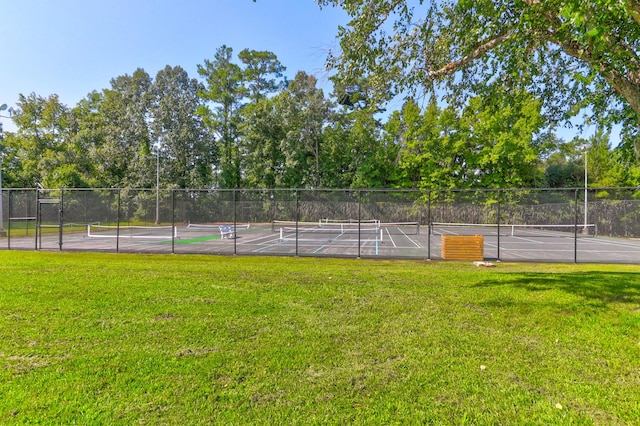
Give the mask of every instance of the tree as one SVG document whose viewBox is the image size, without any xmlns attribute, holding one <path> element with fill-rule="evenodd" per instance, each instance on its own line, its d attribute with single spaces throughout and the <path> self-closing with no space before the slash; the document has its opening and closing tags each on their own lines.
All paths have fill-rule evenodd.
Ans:
<svg viewBox="0 0 640 426">
<path fill-rule="evenodd" d="M 471 96 L 484 93 L 495 83 L 511 88 L 526 89 L 543 100 L 545 113 L 554 121 L 563 120 L 582 111 L 590 113 L 593 120 L 608 125 L 614 122 L 623 123 L 626 133 L 638 135 L 640 125 L 640 0 L 605 0 L 593 1 L 571 0 L 511 0 L 505 1 L 483 0 L 447 0 L 432 2 L 397 0 L 316 0 L 320 6 L 332 5 L 344 8 L 352 18 L 348 25 L 339 29 L 341 51 L 330 56 L 328 65 L 337 69 L 344 86 L 357 81 L 364 76 L 368 78 L 379 97 L 384 99 L 405 92 L 433 93 L 438 89 L 447 91 L 449 103 L 463 102 Z"/>
<path fill-rule="evenodd" d="M 320 163 L 324 129 L 329 117 L 331 106 L 330 102 L 325 98 L 322 89 L 317 88 L 317 79 L 300 70 L 286 88 L 275 99 L 282 114 L 283 123 L 286 133 L 280 147 L 285 157 L 285 174 L 283 180 L 284 186 L 295 187 L 319 187 L 321 183 L 321 168 Z"/>
<path fill-rule="evenodd" d="M 537 186 L 540 153 L 540 144 L 535 140 L 543 125 L 540 102 L 527 92 L 511 93 L 498 92 L 491 97 L 473 97 L 464 109 L 458 125 L 461 130 L 458 134 L 463 135 L 468 141 L 471 148 L 465 153 L 476 161 L 468 160 L 468 167 L 473 173 L 473 186 L 484 188 L 512 188 Z"/>
<path fill-rule="evenodd" d="M 99 143 L 95 151 L 95 160 L 102 181 L 105 186 L 140 188 L 141 187 L 151 187 L 155 185 L 154 173 L 155 165 L 148 162 L 153 142 L 151 124 L 152 118 L 150 110 L 152 102 L 152 78 L 142 69 L 138 69 L 131 75 L 120 76 L 111 80 L 111 88 L 103 90 L 98 101 L 98 126 L 102 134 Z"/>
<path fill-rule="evenodd" d="M 412 99 L 407 99 L 400 111 L 393 111 L 385 125 L 385 136 L 398 150 L 395 162 L 398 167 L 398 177 L 397 186 L 407 188 L 430 187 L 452 187 L 442 179 L 438 179 L 435 185 L 428 183 L 427 175 L 434 169 L 439 166 L 431 161 L 440 155 L 436 154 L 440 148 L 445 146 L 447 140 L 442 140 L 441 144 L 437 142 L 438 136 L 446 136 L 440 132 L 438 120 L 442 111 L 434 104 L 430 105 L 422 115 L 419 105 Z"/>
<path fill-rule="evenodd" d="M 285 138 L 286 131 L 283 125 L 282 110 L 278 107 L 282 104 L 273 99 L 263 98 L 250 104 L 243 111 L 243 143 L 245 162 L 245 178 L 248 187 L 257 188 L 274 188 L 282 186 L 285 163 L 285 157 L 279 146 Z"/>
<path fill-rule="evenodd" d="M 54 94 L 44 98 L 33 93 L 28 96 L 20 95 L 14 120 L 18 128 L 17 133 L 6 138 L 4 143 L 9 158 L 5 161 L 9 166 L 9 178 L 15 186 L 33 187 L 39 184 L 48 187 L 81 187 L 88 186 L 88 179 L 77 166 L 85 153 L 73 148 L 72 140 L 73 132 L 72 127 L 73 117 L 68 107 L 60 102 L 58 96 Z"/>
<path fill-rule="evenodd" d="M 220 169 L 218 175 L 218 185 L 223 188 L 236 188 L 241 186 L 241 171 L 238 127 L 240 123 L 240 113 L 247 90 L 244 85 L 244 74 L 240 66 L 232 62 L 233 49 L 224 45 L 217 49 L 213 61 L 205 60 L 203 65 L 198 65 L 198 73 L 205 78 L 205 89 L 200 91 L 200 97 L 213 104 L 213 110 L 204 104 L 198 109 L 198 113 L 204 117 L 205 123 L 216 135 L 220 144 Z"/>
<path fill-rule="evenodd" d="M 162 174 L 166 187 L 189 188 L 203 188 L 212 185 L 212 166 L 217 160 L 218 153 L 215 141 L 204 125 L 204 118 L 195 113 L 203 104 L 198 95 L 204 88 L 196 79 L 190 79 L 186 71 L 180 67 L 166 66 L 163 70 L 159 71 L 152 86 L 152 104 L 150 110 L 153 119 L 151 123 L 156 153 L 161 156 Z"/>
<path fill-rule="evenodd" d="M 286 81 L 283 77 L 283 72 L 287 69 L 279 61 L 274 53 L 267 51 L 259 51 L 244 49 L 238 55 L 240 60 L 245 66 L 243 70 L 248 92 L 248 96 L 252 102 L 257 102 L 269 94 L 273 93 L 285 87 Z"/>
<path fill-rule="evenodd" d="M 595 133 L 588 140 L 578 139 L 572 143 L 580 150 L 580 157 L 582 161 L 582 170 L 584 173 L 584 167 L 585 153 L 587 157 L 587 165 L 588 170 L 587 174 L 589 187 L 602 188 L 622 186 L 638 186 L 638 181 L 633 177 L 637 170 L 637 165 L 627 163 L 621 155 L 621 149 L 612 150 L 610 142 L 610 134 L 602 128 L 598 128 Z M 598 191 L 599 196 L 606 194 L 604 191 Z"/>
<path fill-rule="evenodd" d="M 423 113 L 415 101 L 408 100 L 400 112 L 393 113 L 385 129 L 399 148 L 398 163 L 400 180 L 398 185 L 421 188 L 497 188 L 534 186 L 538 180 L 540 146 L 534 137 L 538 132 L 542 123 L 539 103 L 526 93 L 507 99 L 506 95 L 491 98 L 473 97 L 461 112 L 450 106 L 441 110 L 435 103 L 430 104 Z"/>
<path fill-rule="evenodd" d="M 389 143 L 382 137 L 381 124 L 374 116 L 370 109 L 354 110 L 348 113 L 344 108 L 333 114 L 331 123 L 326 127 L 323 140 L 324 146 L 322 154 L 322 186 L 334 188 L 379 188 L 391 186 L 395 173 L 395 168 L 394 160 L 397 154 L 397 148 L 393 143 Z"/>
</svg>

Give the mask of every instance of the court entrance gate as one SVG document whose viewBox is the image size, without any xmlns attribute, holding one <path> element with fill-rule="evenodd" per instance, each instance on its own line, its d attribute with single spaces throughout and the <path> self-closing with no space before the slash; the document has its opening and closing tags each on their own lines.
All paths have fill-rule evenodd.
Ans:
<svg viewBox="0 0 640 426">
<path fill-rule="evenodd" d="M 38 189 L 27 191 L 9 191 L 7 199 L 7 211 L 8 215 L 7 228 L 9 235 L 7 239 L 7 248 L 45 250 L 62 250 L 62 234 L 64 221 L 62 191 L 49 191 Z"/>
<path fill-rule="evenodd" d="M 43 196 L 38 192 L 36 203 L 36 230 L 35 234 L 36 238 L 36 250 L 62 250 L 63 240 L 63 204 L 62 195 L 56 196 Z"/>
</svg>

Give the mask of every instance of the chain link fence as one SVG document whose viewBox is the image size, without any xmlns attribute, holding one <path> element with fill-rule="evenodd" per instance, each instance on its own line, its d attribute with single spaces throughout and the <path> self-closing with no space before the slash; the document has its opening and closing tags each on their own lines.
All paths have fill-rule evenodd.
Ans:
<svg viewBox="0 0 640 426">
<path fill-rule="evenodd" d="M 352 257 L 373 257 L 442 260 L 442 235 L 482 235 L 484 239 L 484 258 L 488 260 L 523 261 L 640 263 L 640 191 L 636 188 L 576 189 L 430 190 L 366 190 L 290 189 L 219 190 L 88 189 L 2 189 L 0 249 L 127 252 Z"/>
</svg>

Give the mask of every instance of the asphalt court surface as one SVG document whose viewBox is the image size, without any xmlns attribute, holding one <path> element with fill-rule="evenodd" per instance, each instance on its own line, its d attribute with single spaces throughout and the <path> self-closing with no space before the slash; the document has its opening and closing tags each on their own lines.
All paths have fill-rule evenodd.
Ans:
<svg viewBox="0 0 640 426">
<path fill-rule="evenodd" d="M 421 227 L 419 232 L 406 232 L 406 228 L 382 227 L 376 232 L 339 232 L 301 232 L 296 240 L 295 232 L 287 231 L 282 233 L 270 224 L 251 224 L 250 229 L 244 229 L 239 225 L 235 238 L 222 238 L 219 228 L 191 229 L 185 226 L 178 226 L 177 238 L 173 238 L 170 231 L 148 237 L 141 236 L 134 238 L 124 236 L 118 239 L 110 237 L 101 238 L 89 237 L 86 231 L 63 231 L 62 250 L 77 251 L 137 252 L 156 253 L 186 253 L 258 255 L 364 257 L 427 259 L 441 260 L 441 235 L 429 234 L 427 226 Z M 498 259 L 506 261 L 594 262 L 611 263 L 640 263 L 640 239 L 580 236 L 568 234 L 529 236 L 484 235 L 484 255 L 486 259 Z M 37 241 L 32 229 L 29 235 L 13 233 L 11 239 L 0 237 L 0 249 L 40 250 L 59 250 L 59 235 L 54 232 L 43 234 Z"/>
</svg>

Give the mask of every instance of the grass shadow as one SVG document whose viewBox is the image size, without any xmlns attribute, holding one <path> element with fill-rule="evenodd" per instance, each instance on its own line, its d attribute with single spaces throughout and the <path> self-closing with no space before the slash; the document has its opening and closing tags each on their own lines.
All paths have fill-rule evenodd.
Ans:
<svg viewBox="0 0 640 426">
<path fill-rule="evenodd" d="M 606 304 L 613 303 L 623 303 L 640 305 L 640 274 L 628 272 L 611 272 L 589 271 L 587 272 L 563 273 L 537 273 L 531 272 L 500 275 L 494 279 L 484 280 L 474 285 L 474 287 L 489 287 L 512 286 L 534 292 L 550 290 L 559 290 L 587 299 L 602 302 Z"/>
</svg>

